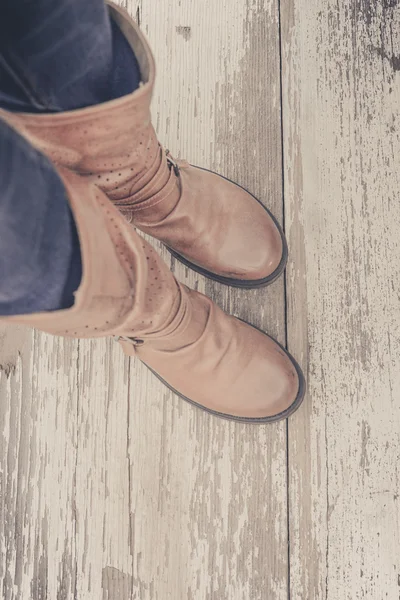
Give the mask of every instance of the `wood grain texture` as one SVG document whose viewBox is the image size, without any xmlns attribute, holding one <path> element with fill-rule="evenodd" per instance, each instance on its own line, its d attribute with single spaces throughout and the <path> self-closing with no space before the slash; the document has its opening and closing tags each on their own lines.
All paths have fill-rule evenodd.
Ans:
<svg viewBox="0 0 400 600">
<path fill-rule="evenodd" d="M 73 598 L 76 584 L 75 509 L 75 471 L 77 436 L 76 424 L 77 394 L 76 344 L 37 333 L 29 333 L 29 338 L 13 370 L 8 376 L 1 374 L 0 387 L 0 597 L 8 600 L 56 598 L 61 600 Z"/>
<path fill-rule="evenodd" d="M 399 138 L 400 96 L 400 7 L 397 1 L 358 2 L 325 0 L 282 2 L 282 46 L 285 190 L 286 222 L 293 259 L 288 271 L 288 347 L 308 365 L 309 395 L 305 408 L 289 422 L 289 463 L 291 579 L 291 597 L 298 599 L 382 600 L 399 598 L 400 546 L 399 452 L 400 432 L 400 301 L 398 286 L 400 271 Z"/>
<path fill-rule="evenodd" d="M 81 340 L 79 344 L 79 373 L 78 390 L 79 394 L 76 478 L 77 564 L 79 575 L 77 586 L 77 596 L 82 599 L 127 600 L 131 599 L 132 562 L 129 550 L 129 468 L 127 450 L 127 426 L 129 381 L 128 361 L 117 344 L 111 340 Z"/>
<path fill-rule="evenodd" d="M 134 558 L 134 597 L 143 600 L 163 600 L 167 598 L 198 600 L 209 598 L 216 600 L 251 598 L 276 600 L 287 599 L 287 551 L 286 454 L 285 424 L 257 427 L 226 423 L 192 408 L 173 396 L 137 362 L 132 365 L 129 449 L 132 488 L 131 507 L 132 554 Z M 251 2 L 240 0 L 219 3 L 182 1 L 166 3 L 144 0 L 139 4 L 128 4 L 131 14 L 139 12 L 142 30 L 148 35 L 156 57 L 158 76 L 153 104 L 153 117 L 160 139 L 174 154 L 200 166 L 214 169 L 246 186 L 272 208 L 279 218 L 282 214 L 279 75 L 278 5 L 274 0 Z M 181 281 L 208 294 L 224 308 L 265 328 L 285 342 L 283 281 L 266 290 L 255 292 L 234 291 L 207 281 L 174 262 L 173 269 Z"/>
</svg>

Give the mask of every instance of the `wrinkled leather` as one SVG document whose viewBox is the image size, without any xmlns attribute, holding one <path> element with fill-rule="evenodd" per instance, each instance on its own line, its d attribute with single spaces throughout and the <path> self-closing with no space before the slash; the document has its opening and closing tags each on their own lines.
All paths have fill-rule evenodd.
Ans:
<svg viewBox="0 0 400 600">
<path fill-rule="evenodd" d="M 228 418 L 257 419 L 279 415 L 301 400 L 299 394 L 300 380 L 294 364 L 290 358 L 272 338 L 239 320 L 226 314 L 204 295 L 189 290 L 178 282 L 152 247 L 140 237 L 102 192 L 93 184 L 64 168 L 58 168 L 59 173 L 65 186 L 80 238 L 83 267 L 83 280 L 77 292 L 74 306 L 67 310 L 10 317 L 6 320 L 25 324 L 53 334 L 79 338 L 111 336 L 121 336 L 121 343 L 125 352 L 142 360 L 172 388 L 191 402 Z"/>
<path fill-rule="evenodd" d="M 122 30 L 138 59 L 143 81 L 140 88 L 130 95 L 97 106 L 56 114 L 16 114 L 0 111 L 1 116 L 19 129 L 24 129 L 32 144 L 48 155 L 55 164 L 68 168 L 96 183 L 121 210 L 130 222 L 142 230 L 160 240 L 181 256 L 210 275 L 214 274 L 221 278 L 254 282 L 271 277 L 284 264 L 282 235 L 271 216 L 255 198 L 240 187 L 218 175 L 190 165 L 184 161 L 177 161 L 178 168 L 172 166 L 159 144 L 152 126 L 149 107 L 155 78 L 154 60 L 148 45 L 137 26 L 122 9 L 110 4 L 110 14 Z"/>
</svg>

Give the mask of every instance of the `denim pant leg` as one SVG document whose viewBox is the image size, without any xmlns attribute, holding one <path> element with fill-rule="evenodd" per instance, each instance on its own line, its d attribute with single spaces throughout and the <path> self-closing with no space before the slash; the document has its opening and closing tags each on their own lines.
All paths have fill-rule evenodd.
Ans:
<svg viewBox="0 0 400 600">
<path fill-rule="evenodd" d="M 57 112 L 89 106 L 122 96 L 135 90 L 140 84 L 140 73 L 137 61 L 130 47 L 117 27 L 111 23 L 103 0 L 4 0 L 0 6 L 0 107 L 16 112 Z M 14 131 L 0 121 L 0 315 L 7 315 L 68 308 L 73 304 L 73 293 L 79 285 L 82 269 L 78 236 L 62 184 L 51 164 Z"/>
<path fill-rule="evenodd" d="M 0 315 L 13 315 L 71 307 L 74 301 L 73 292 L 78 288 L 81 277 L 81 260 L 79 242 L 63 183 L 49 160 L 35 149 L 21 136 L 0 119 Z"/>
<path fill-rule="evenodd" d="M 0 106 L 12 111 L 35 112 L 57 112 L 90 106 L 123 96 L 135 90 L 140 84 L 140 70 L 136 59 L 128 43 L 118 28 L 111 20 L 103 0 L 2 0 L 0 4 Z"/>
</svg>

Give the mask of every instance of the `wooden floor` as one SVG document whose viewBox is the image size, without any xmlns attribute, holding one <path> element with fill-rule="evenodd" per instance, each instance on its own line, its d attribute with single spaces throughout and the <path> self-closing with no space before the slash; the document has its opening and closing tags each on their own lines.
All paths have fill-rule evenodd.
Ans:
<svg viewBox="0 0 400 600">
<path fill-rule="evenodd" d="M 172 269 L 183 282 L 209 294 L 219 305 L 275 335 L 299 359 L 307 375 L 309 391 L 303 407 L 290 421 L 262 427 L 223 422 L 182 403 L 137 362 L 129 362 L 114 342 L 74 342 L 27 331 L 2 328 L 0 392 L 0 598 L 10 600 L 399 600 L 400 592 L 400 1 L 390 0 L 127 0 L 127 9 L 139 19 L 152 44 L 158 64 L 158 78 L 152 113 L 160 139 L 176 154 L 235 179 L 261 198 L 285 225 L 291 254 L 285 279 L 262 291 L 237 291 L 213 284 L 172 262 Z"/>
</svg>

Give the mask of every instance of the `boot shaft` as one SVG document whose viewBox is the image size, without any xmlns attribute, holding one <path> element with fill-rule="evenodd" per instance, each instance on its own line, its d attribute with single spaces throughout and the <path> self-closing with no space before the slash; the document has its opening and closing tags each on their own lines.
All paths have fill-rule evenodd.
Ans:
<svg viewBox="0 0 400 600">
<path fill-rule="evenodd" d="M 152 54 L 148 44 L 137 25 L 124 10 L 109 2 L 110 17 L 122 31 L 138 61 L 142 80 L 140 86 L 136 91 L 121 98 L 86 108 L 54 114 L 41 114 L 13 113 L 0 109 L 0 114 L 2 118 L 24 134 L 31 143 L 50 158 L 56 165 L 66 167 L 93 181 L 114 199 L 123 198 L 130 195 L 137 182 L 141 180 L 141 187 L 147 183 L 146 174 L 151 178 L 159 155 L 159 145 L 151 123 L 150 104 L 155 80 L 155 66 Z"/>
<path fill-rule="evenodd" d="M 96 186 L 68 170 L 59 167 L 58 172 L 64 184 L 79 235 L 83 267 L 83 275 L 81 284 L 75 295 L 75 304 L 71 309 L 51 312 L 8 317 L 7 320 L 25 324 L 53 334 L 80 338 L 112 336 L 161 336 L 174 320 L 182 304 L 183 290 L 152 246 L 139 236 L 102 192 Z"/>
</svg>

